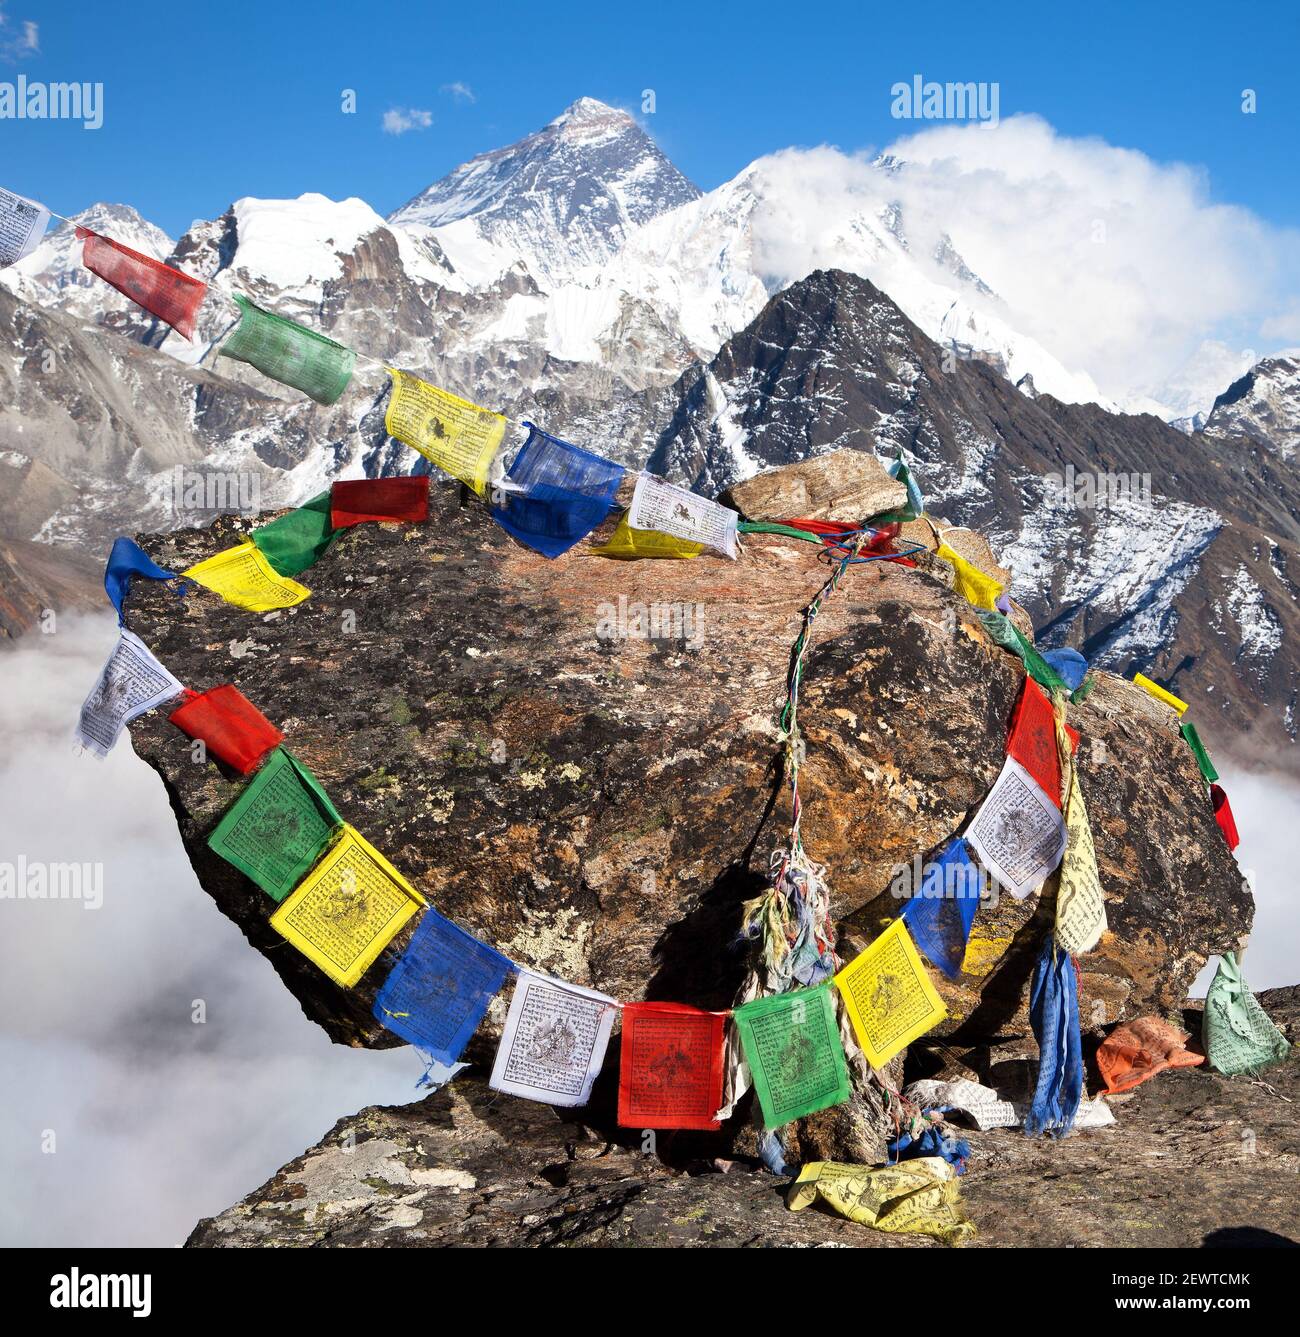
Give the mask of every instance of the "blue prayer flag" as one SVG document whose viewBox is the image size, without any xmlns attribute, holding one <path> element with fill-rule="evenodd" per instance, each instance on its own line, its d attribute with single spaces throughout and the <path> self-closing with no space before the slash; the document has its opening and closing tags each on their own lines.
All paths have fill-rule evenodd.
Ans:
<svg viewBox="0 0 1300 1337">
<path fill-rule="evenodd" d="M 928 862 L 921 886 L 905 904 L 901 914 L 918 949 L 950 979 L 960 974 L 971 926 L 980 897 L 981 878 L 979 868 L 970 858 L 963 838 L 958 835 L 941 848 L 936 858 Z"/>
<path fill-rule="evenodd" d="M 1042 657 L 1064 681 L 1072 692 L 1078 689 L 1086 676 L 1088 669 L 1088 661 L 1077 650 L 1067 648 L 1042 652 Z"/>
<path fill-rule="evenodd" d="M 429 907 L 422 916 L 413 937 L 376 996 L 373 1012 L 385 1027 L 447 1067 L 455 1064 L 513 965 L 510 960 L 464 931 Z"/>
<path fill-rule="evenodd" d="M 1049 932 L 1031 984 L 1030 1019 L 1040 1050 L 1038 1081 L 1032 1102 L 1024 1121 L 1024 1132 L 1030 1135 L 1042 1132 L 1062 1136 L 1072 1127 L 1082 1098 L 1083 1068 L 1075 966 L 1071 954 L 1056 948 L 1053 937 Z"/>
<path fill-rule="evenodd" d="M 105 591 L 118 614 L 119 626 L 124 624 L 124 601 L 134 576 L 139 575 L 151 579 L 169 580 L 175 578 L 177 573 L 166 570 L 155 564 L 134 541 L 126 537 L 119 537 L 114 541 L 105 570 L 104 579 Z"/>
<path fill-rule="evenodd" d="M 501 483 L 492 489 L 491 514 L 506 531 L 521 542 L 549 558 L 557 557 L 591 532 L 610 514 L 625 468 L 539 430 L 532 423 L 525 423 L 531 433 Z"/>
</svg>

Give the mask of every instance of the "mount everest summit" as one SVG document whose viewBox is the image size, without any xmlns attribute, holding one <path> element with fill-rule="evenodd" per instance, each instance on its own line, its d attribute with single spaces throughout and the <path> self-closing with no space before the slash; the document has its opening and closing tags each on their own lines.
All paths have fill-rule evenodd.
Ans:
<svg viewBox="0 0 1300 1337">
<path fill-rule="evenodd" d="M 846 205 L 807 225 L 783 154 L 761 159 L 715 190 L 701 194 L 627 114 L 585 97 L 535 134 L 465 163 L 384 218 L 359 199 L 240 200 L 174 241 L 125 204 L 94 204 L 76 220 L 204 279 L 213 287 L 191 345 L 83 269 L 70 226 L 55 227 L 33 254 L 0 276 L 0 591 L 34 588 L 7 616 L 16 628 L 41 594 L 21 558 L 31 545 L 98 556 L 115 534 L 202 520 L 175 514 L 173 481 L 177 467 L 257 472 L 263 508 L 300 502 L 339 477 L 409 470 L 421 462 L 383 433 L 387 377 L 363 367 L 337 405 L 320 408 L 216 352 L 236 316 L 223 295 L 237 290 L 364 353 L 630 465 L 649 467 L 711 494 L 763 468 L 843 446 L 909 456 L 940 513 L 991 533 L 1047 643 L 1075 643 L 1109 667 L 1142 667 L 1188 695 L 1199 682 L 1211 710 L 1277 744 L 1295 745 L 1296 671 L 1294 573 L 1300 569 L 1300 503 L 1292 459 L 1300 428 L 1300 370 L 1287 355 L 1226 372 L 1213 408 L 1189 385 L 1154 415 L 1130 416 L 1033 338 L 946 233 L 921 235 L 891 190 L 907 163 L 878 158 Z M 1149 475 L 1153 500 L 1128 510 L 1053 513 L 1041 478 L 1070 466 Z"/>
</svg>

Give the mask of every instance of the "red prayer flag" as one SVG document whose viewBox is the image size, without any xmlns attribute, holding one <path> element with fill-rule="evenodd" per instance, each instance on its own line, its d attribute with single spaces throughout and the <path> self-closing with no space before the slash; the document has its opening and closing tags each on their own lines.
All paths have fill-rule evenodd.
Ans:
<svg viewBox="0 0 1300 1337">
<path fill-rule="evenodd" d="M 1026 675 L 1021 695 L 1011 721 L 1006 753 L 1024 767 L 1059 809 L 1061 805 L 1062 778 L 1054 726 L 1054 713 L 1050 701 L 1036 683 Z M 1079 733 L 1066 725 L 1072 752 L 1078 747 Z"/>
<path fill-rule="evenodd" d="M 284 740 L 284 735 L 232 684 L 224 684 L 201 694 L 190 692 L 183 703 L 168 718 L 191 737 L 202 740 L 213 754 L 243 775 L 249 775 L 267 754 Z"/>
<path fill-rule="evenodd" d="M 647 1002 L 628 1004 L 623 1008 L 618 1120 L 621 1126 L 636 1128 L 716 1130 L 719 1126 L 714 1117 L 722 1102 L 723 1070 L 723 1030 L 727 1014 L 710 1012 L 675 1003 Z"/>
<path fill-rule="evenodd" d="M 429 475 L 415 475 L 335 482 L 331 489 L 331 524 L 335 529 L 372 521 L 425 522 L 428 517 Z"/>
<path fill-rule="evenodd" d="M 205 283 L 88 229 L 78 226 L 76 236 L 84 241 L 82 264 L 153 315 L 169 324 L 187 339 L 193 339 L 196 315 L 207 291 Z"/>
<path fill-rule="evenodd" d="M 1235 821 L 1226 792 L 1218 784 L 1211 784 L 1210 793 L 1217 822 L 1231 851 L 1235 851 L 1240 842 Z"/>
</svg>

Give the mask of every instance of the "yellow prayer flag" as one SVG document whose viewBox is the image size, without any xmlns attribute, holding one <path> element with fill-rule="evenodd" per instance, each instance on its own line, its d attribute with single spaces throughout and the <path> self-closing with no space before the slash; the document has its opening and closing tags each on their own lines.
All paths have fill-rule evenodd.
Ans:
<svg viewBox="0 0 1300 1337">
<path fill-rule="evenodd" d="M 307 587 L 280 575 L 272 568 L 263 553 L 250 541 L 246 540 L 198 563 L 182 573 L 184 577 L 192 580 L 219 595 L 228 602 L 253 611 L 262 612 L 294 606 L 308 598 L 311 592 Z"/>
<path fill-rule="evenodd" d="M 507 418 L 459 398 L 405 371 L 387 368 L 393 384 L 385 419 L 387 434 L 419 451 L 440 468 L 471 487 L 480 496 L 485 493 L 490 466 L 504 439 Z"/>
<path fill-rule="evenodd" d="M 590 548 L 591 553 L 622 560 L 645 558 L 676 558 L 685 559 L 698 557 L 704 550 L 703 544 L 683 539 L 653 530 L 632 529 L 625 513 L 620 519 L 615 532 L 606 544 Z"/>
<path fill-rule="evenodd" d="M 1188 708 L 1188 704 L 1141 673 L 1136 673 L 1133 680 L 1135 684 L 1140 686 L 1152 697 L 1168 705 L 1181 717 Z"/>
<path fill-rule="evenodd" d="M 952 1246 L 974 1237 L 976 1228 L 965 1214 L 955 1167 L 940 1157 L 920 1157 L 882 1168 L 834 1162 L 813 1162 L 805 1165 L 787 1192 L 787 1208 L 797 1212 L 820 1200 L 846 1219 L 887 1232 L 925 1234 Z"/>
<path fill-rule="evenodd" d="M 952 565 L 956 573 L 955 587 L 973 606 L 995 612 L 995 604 L 1003 589 L 1001 584 L 964 559 L 945 543 L 941 543 L 937 550 L 937 555 Z"/>
<path fill-rule="evenodd" d="M 344 824 L 337 838 L 306 878 L 271 917 L 270 925 L 344 988 L 355 984 L 425 900 L 382 855 L 351 826 Z"/>
<path fill-rule="evenodd" d="M 855 1033 L 871 1065 L 879 1070 L 912 1041 L 932 1028 L 948 1014 L 930 979 L 902 919 L 895 921 L 851 963 L 840 970 L 833 980 L 842 995 Z"/>
<path fill-rule="evenodd" d="M 1067 834 L 1067 844 L 1061 865 L 1056 874 L 1057 894 L 1054 935 L 1058 946 L 1076 957 L 1092 950 L 1107 927 L 1105 905 L 1096 862 L 1095 850 L 1082 790 L 1079 784 L 1077 768 L 1072 768 L 1065 811 Z"/>
</svg>

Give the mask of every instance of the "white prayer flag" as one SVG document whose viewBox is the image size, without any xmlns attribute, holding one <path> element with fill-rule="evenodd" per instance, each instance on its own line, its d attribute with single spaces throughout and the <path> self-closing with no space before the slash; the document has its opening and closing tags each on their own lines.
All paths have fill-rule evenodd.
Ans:
<svg viewBox="0 0 1300 1337">
<path fill-rule="evenodd" d="M 617 1006 L 615 1000 L 597 992 L 521 970 L 517 981 L 489 1083 L 493 1089 L 556 1106 L 577 1106 L 587 1103 L 595 1077 L 601 1069 Z"/>
<path fill-rule="evenodd" d="M 1061 812 L 1025 768 L 1008 755 L 1002 771 L 969 828 L 965 839 L 992 875 L 1016 898 L 1024 899 L 1050 875 L 1059 864 L 1066 846 L 1066 827 Z"/>
<path fill-rule="evenodd" d="M 50 218 L 50 212 L 37 202 L 0 188 L 0 269 L 9 266 L 29 255 L 43 238 Z"/>
<path fill-rule="evenodd" d="M 642 473 L 637 480 L 627 518 L 628 524 L 632 529 L 653 530 L 686 540 L 702 543 L 723 553 L 734 560 L 737 555 L 737 512 L 688 490 L 671 484 L 652 474 Z"/>
<path fill-rule="evenodd" d="M 101 757 L 107 756 L 127 723 L 152 708 L 181 694 L 184 686 L 155 657 L 139 638 L 129 631 L 123 630 L 95 685 L 82 707 L 76 734 L 78 741 Z"/>
<path fill-rule="evenodd" d="M 926 1110 L 941 1108 L 968 1116 L 980 1131 L 1021 1125 L 1028 1110 L 1028 1102 L 1013 1102 L 1003 1099 L 996 1090 L 969 1079 L 946 1081 L 935 1079 L 920 1079 L 908 1085 L 904 1092 L 904 1097 Z M 1113 1112 L 1102 1096 L 1080 1102 L 1073 1125 L 1076 1130 L 1095 1129 L 1109 1126 L 1117 1122 Z"/>
</svg>

